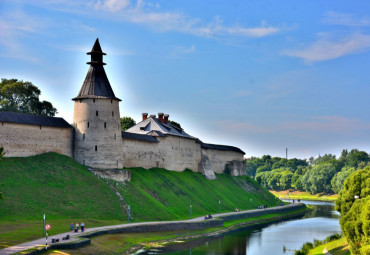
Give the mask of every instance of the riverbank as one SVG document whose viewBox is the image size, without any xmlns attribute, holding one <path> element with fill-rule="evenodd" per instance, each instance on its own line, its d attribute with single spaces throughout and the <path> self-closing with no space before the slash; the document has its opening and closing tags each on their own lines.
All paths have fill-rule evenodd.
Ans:
<svg viewBox="0 0 370 255">
<path fill-rule="evenodd" d="M 343 237 L 343 238 L 329 242 L 325 244 L 318 246 L 315 248 L 309 251 L 308 255 L 318 255 L 325 254 L 324 251 L 326 251 L 333 255 L 349 255 L 351 254 L 349 248 L 349 246 L 345 237 Z"/>
<path fill-rule="evenodd" d="M 224 222 L 224 226 L 189 232 L 187 231 L 155 233 L 141 233 L 127 234 L 105 235 L 97 238 L 93 238 L 90 245 L 74 250 L 62 250 L 64 252 L 76 255 L 97 254 L 109 253 L 110 254 L 133 254 L 139 250 L 160 249 L 169 248 L 172 246 L 177 246 L 182 243 L 182 245 L 186 246 L 186 242 L 207 238 L 213 238 L 241 228 L 257 226 L 302 216 L 309 209 L 305 208 L 283 214 L 283 215 L 278 213 L 268 214 L 261 216 Z"/>
<path fill-rule="evenodd" d="M 161 222 L 149 222 L 126 224 L 115 226 L 110 226 L 91 229 L 87 229 L 85 233 L 81 234 L 69 233 L 65 233 L 59 236 L 55 236 L 62 242 L 62 237 L 68 234 L 72 235 L 70 240 L 74 246 L 79 242 L 84 242 L 84 245 L 89 244 L 85 240 L 94 236 L 102 235 L 121 234 L 126 234 L 134 232 L 148 232 L 159 231 L 163 232 L 176 231 L 184 237 L 187 236 L 192 236 L 194 239 L 194 229 L 196 234 L 208 233 L 207 227 L 212 232 L 223 230 L 230 231 L 232 228 L 241 224 L 258 224 L 265 223 L 272 220 L 277 220 L 289 217 L 293 217 L 295 213 L 299 214 L 303 214 L 306 208 L 303 204 L 291 204 L 293 205 L 282 206 L 260 210 L 252 210 L 240 212 L 236 212 L 219 214 L 213 216 L 217 219 L 210 221 L 206 221 L 201 217 L 185 221 Z M 11 247 L 7 249 L 0 250 L 0 254 L 10 254 L 21 251 L 26 248 L 36 247 L 44 244 L 45 239 L 38 239 L 40 240 L 33 241 L 32 244 L 24 244 Z M 62 243 L 54 245 L 54 248 L 61 249 L 75 248 L 65 241 L 65 248 Z M 230 222 L 224 225 L 223 222 L 229 220 L 235 220 L 229 226 Z M 156 234 L 155 234 L 160 241 L 162 233 Z M 190 231 L 190 234 L 184 233 L 184 229 Z M 242 217 L 249 218 L 244 220 L 238 219 Z M 109 242 L 104 244 L 105 247 L 109 246 Z M 253 221 L 255 217 L 262 217 Z M 132 246 L 138 245 L 138 243 L 133 243 Z M 271 213 L 273 215 L 266 216 Z M 205 227 L 201 227 L 202 223 Z M 53 245 L 49 247 L 53 248 Z M 196 231 L 201 231 L 200 233 Z"/>
<path fill-rule="evenodd" d="M 333 202 L 337 199 L 338 195 L 337 194 L 333 194 L 329 195 L 321 193 L 315 194 L 310 194 L 309 192 L 293 191 L 285 190 L 283 191 L 269 191 L 273 194 L 280 199 L 299 199 L 303 200 L 322 201 L 329 201 Z"/>
</svg>

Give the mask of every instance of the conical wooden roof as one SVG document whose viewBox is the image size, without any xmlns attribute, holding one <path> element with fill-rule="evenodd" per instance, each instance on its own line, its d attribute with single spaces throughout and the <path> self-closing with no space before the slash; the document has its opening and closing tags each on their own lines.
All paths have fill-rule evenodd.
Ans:
<svg viewBox="0 0 370 255">
<path fill-rule="evenodd" d="M 86 76 L 85 80 L 77 97 L 76 97 L 71 100 L 77 100 L 85 98 L 105 98 L 110 99 L 121 100 L 115 96 L 104 69 L 103 65 L 106 65 L 103 62 L 103 55 L 106 55 L 102 50 L 98 39 L 97 38 L 91 51 L 86 54 L 91 55 L 91 61 L 86 64 L 90 64 L 90 67 Z"/>
</svg>

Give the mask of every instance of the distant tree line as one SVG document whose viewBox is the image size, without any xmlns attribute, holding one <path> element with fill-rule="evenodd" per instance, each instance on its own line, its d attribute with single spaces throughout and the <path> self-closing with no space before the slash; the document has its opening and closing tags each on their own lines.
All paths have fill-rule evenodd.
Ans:
<svg viewBox="0 0 370 255">
<path fill-rule="evenodd" d="M 369 165 L 370 158 L 368 153 L 357 149 L 353 149 L 349 153 L 348 150 L 343 150 L 338 160 L 335 155 L 330 154 L 326 154 L 315 159 L 311 157 L 309 160 L 295 159 L 288 159 L 266 155 L 260 158 L 254 157 L 246 160 L 246 168 L 248 175 L 255 177 L 256 181 L 271 190 L 280 190 L 293 189 L 301 191 L 307 191 L 313 194 L 324 192 L 325 193 L 339 193 L 343 186 L 345 179 L 352 173 Z"/>
</svg>

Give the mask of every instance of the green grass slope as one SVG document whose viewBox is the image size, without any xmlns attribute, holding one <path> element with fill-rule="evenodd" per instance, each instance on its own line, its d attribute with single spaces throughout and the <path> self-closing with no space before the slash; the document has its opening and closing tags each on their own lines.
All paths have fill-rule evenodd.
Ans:
<svg viewBox="0 0 370 255">
<path fill-rule="evenodd" d="M 219 200 L 221 202 L 221 212 L 233 211 L 237 207 L 243 210 L 250 209 L 251 199 L 253 208 L 265 204 L 272 206 L 277 202 L 275 196 L 259 185 L 252 179 L 246 176 L 238 177 L 233 177 L 219 173 L 216 180 L 208 180 L 200 174 L 187 170 L 183 172 L 168 171 L 163 169 L 149 169 L 133 168 L 130 182 L 122 183 L 98 178 L 88 171 L 86 167 L 65 156 L 54 153 L 48 153 L 37 156 L 16 158 L 4 158 L 0 163 L 0 191 L 5 195 L 5 200 L 0 202 L 0 248 L 36 239 L 42 237 L 42 215 L 46 214 L 48 223 L 52 225 L 50 235 L 69 231 L 69 223 L 84 221 L 88 227 L 117 224 L 127 222 L 127 214 L 126 205 L 121 202 L 114 191 L 119 191 L 127 204 L 131 205 L 131 215 L 134 222 L 145 221 L 186 219 L 190 217 L 190 205 L 192 205 L 192 217 L 210 214 L 218 213 Z"/>
<path fill-rule="evenodd" d="M 243 210 L 250 209 L 252 198 L 252 205 L 254 209 L 259 205 L 267 204 L 270 206 L 276 205 L 276 197 L 256 183 L 252 178 L 246 176 L 234 177 L 223 174 L 217 174 L 217 180 L 207 180 L 204 176 L 199 173 L 195 173 L 189 170 L 182 172 L 167 171 L 162 169 L 154 169 L 147 170 L 139 168 L 132 169 L 131 181 L 124 184 L 115 183 L 116 187 L 120 192 L 124 198 L 126 203 L 131 206 L 131 216 L 136 221 L 185 219 L 190 217 L 190 205 L 192 205 L 192 217 L 197 216 L 204 215 L 209 213 L 213 214 L 218 212 L 219 204 L 221 200 L 221 212 L 228 212 L 233 211 L 237 207 Z"/>
<path fill-rule="evenodd" d="M 109 219 L 124 219 L 122 212 L 123 208 L 116 194 L 107 186 L 105 182 L 97 178 L 86 169 L 83 165 L 79 164 L 69 157 L 53 153 L 48 153 L 32 157 L 12 158 L 4 158 L 0 163 L 0 189 L 3 193 L 5 197 L 5 201 L 0 201 L 0 221 L 20 219 L 25 220 L 38 219 L 42 218 L 42 214 L 46 214 L 49 219 L 82 218 Z"/>
</svg>

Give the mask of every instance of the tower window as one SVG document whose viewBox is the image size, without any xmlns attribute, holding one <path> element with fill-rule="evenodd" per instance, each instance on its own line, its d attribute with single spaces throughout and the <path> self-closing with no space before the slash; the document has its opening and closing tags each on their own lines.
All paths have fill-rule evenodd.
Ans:
<svg viewBox="0 0 370 255">
<path fill-rule="evenodd" d="M 114 100 L 111 100 L 111 105 L 113 101 Z"/>
<path fill-rule="evenodd" d="M 83 133 L 83 140 L 85 140 L 85 133 Z"/>
<path fill-rule="evenodd" d="M 114 134 L 114 138 L 116 141 L 116 134 Z"/>
<path fill-rule="evenodd" d="M 96 116 L 98 116 L 98 111 L 96 111 Z"/>
<path fill-rule="evenodd" d="M 95 145 L 95 151 L 97 151 L 97 145 Z"/>
<path fill-rule="evenodd" d="M 89 129 L 89 123 L 88 121 L 87 126 Z"/>
<path fill-rule="evenodd" d="M 106 128 L 106 122 L 104 122 L 104 128 Z"/>
<path fill-rule="evenodd" d="M 112 111 L 112 117 L 114 117 L 114 111 Z"/>
<path fill-rule="evenodd" d="M 41 131 L 41 125 L 39 126 L 40 128 Z"/>
<path fill-rule="evenodd" d="M 93 103 L 95 103 L 95 99 L 93 99 Z"/>
<path fill-rule="evenodd" d="M 83 160 L 83 165 L 85 165 L 85 160 Z"/>
</svg>

